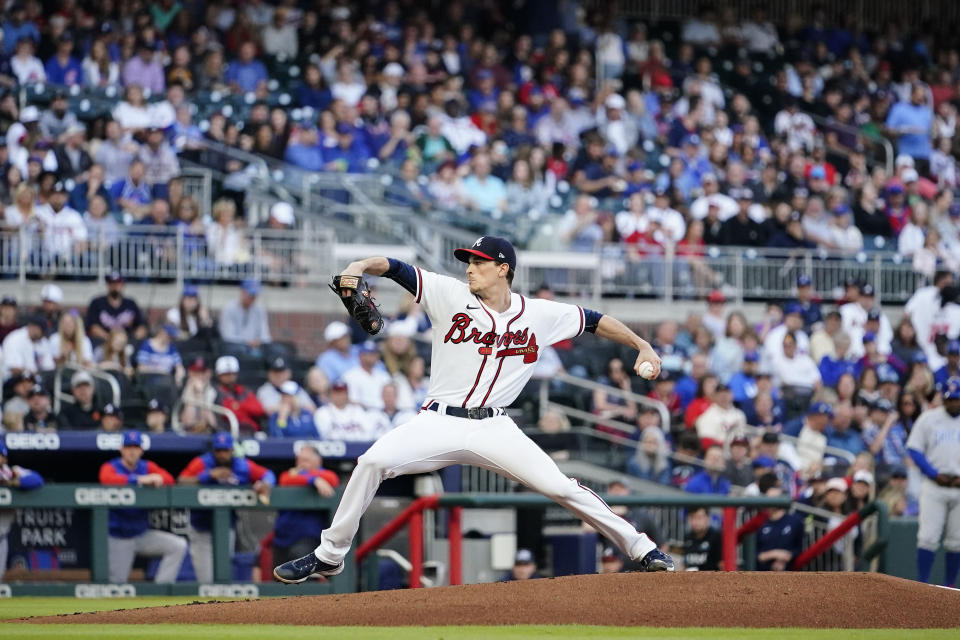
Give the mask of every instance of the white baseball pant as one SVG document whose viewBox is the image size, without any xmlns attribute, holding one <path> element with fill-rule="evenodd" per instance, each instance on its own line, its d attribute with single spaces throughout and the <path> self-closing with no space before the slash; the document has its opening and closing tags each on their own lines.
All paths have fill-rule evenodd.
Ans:
<svg viewBox="0 0 960 640">
<path fill-rule="evenodd" d="M 154 579 L 155 583 L 171 583 L 175 582 L 187 550 L 187 543 L 182 537 L 169 532 L 149 529 L 140 535 L 130 538 L 121 538 L 110 536 L 108 540 L 109 560 L 109 578 L 111 583 L 118 584 L 127 582 L 136 555 L 155 556 L 162 556 L 161 560 Z"/>
<path fill-rule="evenodd" d="M 212 533 L 208 531 L 199 531 L 191 527 L 188 533 L 190 557 L 198 583 L 212 583 L 214 578 L 213 571 L 213 552 Z M 229 539 L 231 558 L 235 547 L 236 532 L 231 528 Z"/>
<path fill-rule="evenodd" d="M 917 547 L 936 552 L 942 536 L 945 550 L 951 552 L 960 552 L 960 488 L 939 486 L 929 478 L 924 478 L 921 490 L 919 504 L 919 524 L 917 538 Z"/>
<path fill-rule="evenodd" d="M 357 532 L 360 520 L 383 480 L 407 474 L 427 473 L 453 464 L 471 464 L 493 471 L 544 495 L 568 509 L 612 542 L 631 559 L 641 558 L 656 547 L 646 534 L 637 532 L 631 524 L 613 512 L 599 496 L 562 473 L 552 459 L 520 430 L 510 417 L 501 416 L 480 420 L 451 417 L 432 411 L 422 411 L 415 418 L 382 436 L 361 456 L 348 482 L 330 527 L 322 532 L 321 542 L 315 551 L 318 558 L 329 564 L 339 564 L 346 555 Z"/>
</svg>

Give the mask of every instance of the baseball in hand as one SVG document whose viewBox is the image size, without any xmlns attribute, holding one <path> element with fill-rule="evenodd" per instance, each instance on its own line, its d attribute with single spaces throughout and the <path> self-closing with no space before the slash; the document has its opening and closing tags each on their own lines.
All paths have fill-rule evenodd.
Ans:
<svg viewBox="0 0 960 640">
<path fill-rule="evenodd" d="M 642 377 L 649 380 L 653 377 L 654 372 L 654 368 L 653 364 L 647 361 L 644 361 L 638 366 L 637 373 Z"/>
</svg>

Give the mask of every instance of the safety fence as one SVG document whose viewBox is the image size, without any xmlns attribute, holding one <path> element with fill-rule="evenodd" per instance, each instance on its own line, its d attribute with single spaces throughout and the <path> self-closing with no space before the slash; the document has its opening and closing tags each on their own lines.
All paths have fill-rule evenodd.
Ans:
<svg viewBox="0 0 960 640">
<path fill-rule="evenodd" d="M 461 584 L 463 572 L 463 542 L 462 521 L 464 508 L 498 509 L 522 508 L 545 508 L 554 503 L 539 494 L 475 494 L 432 495 L 419 498 L 356 549 L 356 563 L 361 563 L 402 530 L 408 529 L 409 545 L 409 584 L 412 589 L 424 586 L 421 580 L 424 561 L 424 513 L 433 510 L 446 510 L 445 526 L 449 544 L 449 585 Z M 726 571 L 755 568 L 755 548 L 752 535 L 765 523 L 765 509 L 791 509 L 789 497 L 735 497 L 687 494 L 675 496 L 601 496 L 612 506 L 622 505 L 636 507 L 683 509 L 698 506 L 721 510 L 722 554 L 722 568 Z M 800 570 L 869 516 L 877 514 L 876 536 L 875 541 L 861 552 L 861 566 L 865 567 L 885 549 L 888 535 L 888 522 L 885 505 L 876 501 L 855 513 L 807 547 L 794 561 L 793 569 Z M 746 545 L 742 553 L 742 563 L 738 559 L 738 546 Z"/>
<path fill-rule="evenodd" d="M 217 283 L 234 283 L 249 278 L 280 286 L 324 286 L 334 268 L 334 235 L 330 230 L 316 227 L 308 221 L 299 229 L 245 229 L 235 225 L 196 230 L 182 225 L 172 226 L 141 225 L 100 228 L 83 240 L 78 240 L 74 231 L 38 220 L 15 231 L 0 231 L 0 278 L 53 278 L 86 280 L 103 279 L 108 272 L 116 271 L 129 281 Z"/>
<path fill-rule="evenodd" d="M 260 596 L 341 593 L 353 591 L 355 583 L 354 563 L 348 561 L 342 574 L 325 582 L 310 582 L 293 586 L 268 583 L 238 582 L 232 581 L 230 547 L 231 513 L 234 509 L 259 510 L 289 509 L 332 513 L 339 501 L 339 494 L 323 499 L 311 488 L 275 488 L 265 500 L 250 488 L 237 488 L 173 486 L 158 488 L 72 484 L 46 486 L 34 491 L 0 488 L 0 509 L 29 510 L 70 510 L 70 514 L 59 513 L 60 520 L 72 519 L 77 511 L 89 512 L 89 555 L 90 561 L 89 580 L 75 583 L 20 581 L 0 585 L 0 596 L 54 595 L 84 597 L 130 597 L 138 595 L 193 595 L 227 597 L 256 597 Z M 108 584 L 109 566 L 108 517 L 111 508 L 132 508 L 154 510 L 200 509 L 212 511 L 213 567 L 214 584 L 182 583 L 166 584 L 144 583 Z M 86 550 L 73 550 L 80 554 Z"/>
</svg>

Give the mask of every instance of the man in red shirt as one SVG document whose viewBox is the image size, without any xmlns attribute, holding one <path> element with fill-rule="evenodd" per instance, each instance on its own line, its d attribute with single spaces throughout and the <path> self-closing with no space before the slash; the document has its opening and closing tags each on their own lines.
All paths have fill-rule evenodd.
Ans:
<svg viewBox="0 0 960 640">
<path fill-rule="evenodd" d="M 313 550 L 325 524 L 323 516 L 318 511 L 293 511 L 285 510 L 278 512 L 275 526 L 274 549 L 274 562 L 279 564 L 305 555 Z M 279 486 L 296 486 L 313 487 L 320 496 L 327 498 L 334 496 L 339 480 L 337 474 L 322 467 L 323 460 L 318 450 L 314 446 L 302 445 L 296 455 L 296 466 L 280 474 Z"/>
<path fill-rule="evenodd" d="M 267 418 L 266 412 L 254 392 L 237 383 L 237 375 L 239 371 L 239 360 L 233 356 L 222 356 L 216 360 L 215 370 L 217 377 L 217 382 L 215 386 L 217 393 L 216 403 L 232 411 L 236 415 L 241 430 L 246 436 L 261 429 L 261 422 Z"/>
</svg>

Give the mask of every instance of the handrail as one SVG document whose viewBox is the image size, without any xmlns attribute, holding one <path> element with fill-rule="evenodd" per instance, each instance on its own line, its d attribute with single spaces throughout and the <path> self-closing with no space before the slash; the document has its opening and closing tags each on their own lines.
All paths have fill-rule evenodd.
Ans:
<svg viewBox="0 0 960 640">
<path fill-rule="evenodd" d="M 171 427 L 174 432 L 182 433 L 182 427 L 180 419 L 180 414 L 184 405 L 192 406 L 202 410 L 221 415 L 225 417 L 229 425 L 231 434 L 236 443 L 239 438 L 239 423 L 235 413 L 232 410 L 225 407 L 209 403 L 196 401 L 192 399 L 185 399 L 181 397 L 177 402 L 174 409 L 171 422 Z"/>
<path fill-rule="evenodd" d="M 849 463 L 854 463 L 856 456 L 847 450 L 829 446 L 825 446 L 825 455 L 842 458 Z M 753 436 L 762 436 L 766 429 L 757 426 L 747 425 L 746 427 L 748 431 L 751 431 Z M 799 442 L 799 437 L 780 433 L 779 437 L 794 445 Z M 728 434 L 728 444 L 731 439 Z"/>
<path fill-rule="evenodd" d="M 63 392 L 62 374 L 65 370 L 84 371 L 88 373 L 93 379 L 105 381 L 110 386 L 113 399 L 112 404 L 119 409 L 121 402 L 121 392 L 119 384 L 114 377 L 98 370 L 79 366 L 67 363 L 56 369 L 54 379 L 54 401 L 52 409 L 54 413 L 59 414 L 62 399 L 74 405 L 75 399 L 72 393 Z"/>
<path fill-rule="evenodd" d="M 667 429 L 670 424 L 670 414 L 665 404 L 657 400 L 646 397 L 633 392 L 577 377 L 561 371 L 547 379 L 542 380 L 540 390 L 541 416 L 545 413 L 544 407 L 549 403 L 550 381 L 556 381 L 593 391 L 600 390 L 614 396 L 633 401 L 639 404 L 655 408 L 660 416 L 662 428 Z M 612 422 L 611 420 L 602 418 L 593 414 L 586 414 L 593 418 L 589 420 L 595 424 Z M 575 409 L 580 414 L 587 413 Z M 636 425 L 632 425 L 632 429 L 636 431 Z M 588 420 L 581 415 L 580 419 Z"/>
<path fill-rule="evenodd" d="M 878 534 L 878 539 L 871 548 L 871 559 L 882 551 L 886 544 L 886 530 L 888 522 L 888 511 L 885 503 L 876 500 L 869 503 L 857 511 L 850 514 L 840 523 L 794 559 L 791 565 L 792 570 L 801 570 L 814 559 L 826 551 L 836 542 L 873 513 L 877 513 L 882 523 L 884 531 Z"/>
</svg>

